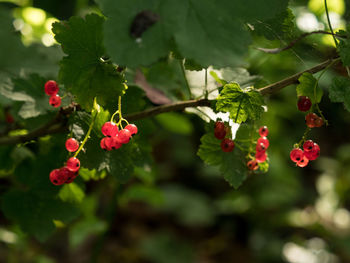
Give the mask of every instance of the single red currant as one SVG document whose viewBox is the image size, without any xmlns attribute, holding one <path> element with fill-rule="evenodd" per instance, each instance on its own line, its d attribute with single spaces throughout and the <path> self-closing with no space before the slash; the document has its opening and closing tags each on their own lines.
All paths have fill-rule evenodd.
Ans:
<svg viewBox="0 0 350 263">
<path fill-rule="evenodd" d="M 303 149 L 305 152 L 310 151 L 314 148 L 314 142 L 312 140 L 308 140 L 306 141 L 305 141 L 303 145 Z"/>
<path fill-rule="evenodd" d="M 318 117 L 315 121 L 314 123 L 315 127 L 321 127 L 324 123 L 323 119 L 320 117 Z"/>
<path fill-rule="evenodd" d="M 257 152 L 255 155 L 256 161 L 259 163 L 265 162 L 267 158 L 267 156 L 266 152 Z"/>
<path fill-rule="evenodd" d="M 305 156 L 303 156 L 303 158 L 295 164 L 297 164 L 297 166 L 302 167 L 304 167 L 308 165 L 309 161 L 309 159 Z"/>
<path fill-rule="evenodd" d="M 14 118 L 13 117 L 10 113 L 6 113 L 5 116 L 6 123 L 10 124 L 14 122 Z"/>
<path fill-rule="evenodd" d="M 72 157 L 68 159 L 67 162 L 66 167 L 67 165 L 68 170 L 72 171 L 70 172 L 75 172 L 79 170 L 80 168 L 80 163 L 79 159 L 75 157 Z"/>
<path fill-rule="evenodd" d="M 264 144 L 262 143 L 257 143 L 256 148 L 256 152 L 265 152 L 266 150 L 266 148 Z"/>
<path fill-rule="evenodd" d="M 105 137 L 104 139 L 105 150 L 110 151 L 113 149 L 113 138 L 115 137 Z"/>
<path fill-rule="evenodd" d="M 60 185 L 64 183 L 64 180 L 63 182 L 62 177 L 59 169 L 55 169 L 51 171 L 49 177 L 50 181 L 55 185 Z"/>
<path fill-rule="evenodd" d="M 132 136 L 136 134 L 137 134 L 138 130 L 137 126 L 134 124 L 129 124 L 124 128 L 128 130 L 129 130 Z"/>
<path fill-rule="evenodd" d="M 306 125 L 311 128 L 315 127 L 315 123 L 318 118 L 319 118 L 317 114 L 313 113 L 310 113 L 305 116 Z"/>
<path fill-rule="evenodd" d="M 70 179 L 70 178 L 75 176 L 75 172 L 70 171 L 67 166 L 62 167 L 60 169 L 61 179 L 64 183 L 65 182 Z"/>
<path fill-rule="evenodd" d="M 257 170 L 259 166 L 257 161 L 254 159 L 252 160 L 251 160 L 247 162 L 247 166 L 249 170 Z"/>
<path fill-rule="evenodd" d="M 311 108 L 312 104 L 312 103 L 309 97 L 305 96 L 299 96 L 298 99 L 297 105 L 299 110 L 304 112 L 308 111 Z"/>
<path fill-rule="evenodd" d="M 118 127 L 115 123 L 111 122 L 108 122 L 104 123 L 101 129 L 101 130 L 103 134 L 104 135 L 110 137 L 115 137 L 118 132 Z"/>
<path fill-rule="evenodd" d="M 222 151 L 227 152 L 231 152 L 234 148 L 235 146 L 234 141 L 228 138 L 226 138 L 222 140 L 221 145 Z"/>
<path fill-rule="evenodd" d="M 307 158 L 311 161 L 316 160 L 320 155 L 320 148 L 317 143 L 314 143 L 313 148 L 309 151 L 305 151 L 304 153 Z"/>
<path fill-rule="evenodd" d="M 70 172 L 71 174 L 70 173 L 66 181 L 64 182 L 67 184 L 72 183 L 78 175 L 78 172 L 72 173 L 74 172 Z"/>
<path fill-rule="evenodd" d="M 67 151 L 72 152 L 73 152 L 77 151 L 79 147 L 79 143 L 76 139 L 72 138 L 68 138 L 70 139 L 67 139 L 65 143 L 65 148 L 66 146 Z"/>
<path fill-rule="evenodd" d="M 116 135 L 118 136 L 112 137 L 112 148 L 115 149 L 119 149 L 122 145 L 121 140 L 120 142 L 119 134 Z"/>
<path fill-rule="evenodd" d="M 44 87 L 45 89 L 45 93 L 50 96 L 56 95 L 58 93 L 59 89 L 57 82 L 53 80 L 50 80 L 46 82 Z"/>
<path fill-rule="evenodd" d="M 221 130 L 219 130 L 215 129 L 214 134 L 214 135 L 216 138 L 221 140 L 225 138 L 226 134 L 226 133 L 225 129 Z"/>
<path fill-rule="evenodd" d="M 107 148 L 105 144 L 105 141 L 107 137 L 105 137 L 101 139 L 100 144 L 101 149 L 106 150 L 107 150 Z"/>
<path fill-rule="evenodd" d="M 225 125 L 224 122 L 220 121 L 216 121 L 215 125 L 215 129 L 224 130 L 225 129 Z"/>
<path fill-rule="evenodd" d="M 123 144 L 127 144 L 130 140 L 131 136 L 131 132 L 130 131 L 126 129 L 123 129 L 119 131 L 118 136 L 119 142 Z"/>
<path fill-rule="evenodd" d="M 304 153 L 301 149 L 297 148 L 293 149 L 290 153 L 290 159 L 294 162 L 298 162 L 303 159 L 304 155 Z"/>
<path fill-rule="evenodd" d="M 261 137 L 257 140 L 257 144 L 261 144 L 261 143 L 265 146 L 266 150 L 269 146 L 269 140 L 265 137 Z"/>
<path fill-rule="evenodd" d="M 267 137 L 267 136 L 269 132 L 267 126 L 263 126 L 259 128 L 259 135 L 262 137 Z"/>
<path fill-rule="evenodd" d="M 58 107 L 61 105 L 61 97 L 57 94 L 53 95 L 52 95 L 49 100 L 49 104 L 52 106 L 57 108 Z"/>
</svg>

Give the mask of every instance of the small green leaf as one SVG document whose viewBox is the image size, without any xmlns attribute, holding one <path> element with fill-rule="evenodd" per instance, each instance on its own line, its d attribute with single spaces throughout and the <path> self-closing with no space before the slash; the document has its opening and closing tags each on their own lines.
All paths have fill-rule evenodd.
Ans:
<svg viewBox="0 0 350 263">
<path fill-rule="evenodd" d="M 337 77 L 333 79 L 332 84 L 329 89 L 329 97 L 332 102 L 340 102 L 344 103 L 344 107 L 349 111 L 350 111 L 350 81 L 348 78 L 342 77 Z"/>
<path fill-rule="evenodd" d="M 217 111 L 226 112 L 230 112 L 230 118 L 236 123 L 241 123 L 246 121 L 250 119 L 254 120 L 258 119 L 263 111 L 264 100 L 261 94 L 258 91 L 251 89 L 242 90 L 237 83 L 232 83 L 230 84 L 226 84 L 217 99 L 216 108 Z"/>
<path fill-rule="evenodd" d="M 310 73 L 307 72 L 302 74 L 298 80 L 299 84 L 296 88 L 297 92 L 297 96 L 305 96 L 309 97 L 313 104 L 318 103 L 321 101 L 323 94 L 323 90 L 318 87 L 318 85 L 317 80 L 313 77 L 314 76 Z"/>
<path fill-rule="evenodd" d="M 223 80 L 225 79 L 220 79 L 216 73 L 217 72 L 211 71 L 210 70 L 210 75 L 214 78 L 217 83 L 223 86 L 227 84 L 227 81 Z"/>
<path fill-rule="evenodd" d="M 83 190 L 79 185 L 73 182 L 74 183 L 67 184 L 63 186 L 60 190 L 59 195 L 60 199 L 65 202 L 77 203 L 81 203 L 83 199 L 85 196 L 85 194 Z"/>
<path fill-rule="evenodd" d="M 198 155 L 206 164 L 215 166 L 219 166 L 220 170 L 223 175 L 224 179 L 229 182 L 229 184 L 235 188 L 238 188 L 246 178 L 246 168 L 243 161 L 239 155 L 240 150 L 236 148 L 230 153 L 223 152 L 220 145 L 221 141 L 214 137 L 214 133 L 209 133 L 204 135 L 201 139 L 201 144 L 198 151 Z"/>
</svg>

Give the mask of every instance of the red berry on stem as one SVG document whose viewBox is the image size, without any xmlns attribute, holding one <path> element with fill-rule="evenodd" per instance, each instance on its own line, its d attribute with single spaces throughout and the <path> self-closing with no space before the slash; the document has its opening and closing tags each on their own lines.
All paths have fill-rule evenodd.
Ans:
<svg viewBox="0 0 350 263">
<path fill-rule="evenodd" d="M 107 151 L 111 151 L 113 148 L 113 137 L 105 137 L 104 140 L 105 138 L 104 142 L 105 148 Z"/>
<path fill-rule="evenodd" d="M 226 134 L 225 128 L 224 130 L 219 130 L 215 129 L 214 134 L 214 135 L 216 138 L 221 140 L 225 138 Z"/>
<path fill-rule="evenodd" d="M 50 96 L 56 95 L 58 93 L 59 89 L 57 82 L 53 80 L 50 80 L 46 82 L 44 87 L 45 89 L 45 93 Z"/>
<path fill-rule="evenodd" d="M 266 148 L 264 144 L 262 143 L 257 143 L 256 148 L 256 152 L 265 152 L 266 150 Z"/>
<path fill-rule="evenodd" d="M 265 162 L 267 158 L 267 156 L 266 152 L 257 152 L 255 156 L 257 162 L 260 163 Z"/>
<path fill-rule="evenodd" d="M 130 131 L 131 135 L 133 135 L 137 134 L 138 130 L 137 126 L 134 124 L 129 124 L 124 128 Z"/>
<path fill-rule="evenodd" d="M 118 127 L 115 123 L 111 122 L 108 122 L 104 123 L 101 129 L 101 130 L 103 134 L 103 135 L 111 137 L 117 136 L 116 135 L 118 132 Z"/>
<path fill-rule="evenodd" d="M 320 155 L 320 148 L 317 143 L 314 143 L 313 148 L 309 151 L 305 151 L 304 153 L 307 158 L 311 161 L 316 160 Z"/>
<path fill-rule="evenodd" d="M 269 131 L 268 130 L 267 126 L 263 126 L 259 128 L 259 135 L 262 137 L 266 137 L 267 136 Z"/>
<path fill-rule="evenodd" d="M 297 166 L 302 167 L 304 167 L 308 165 L 309 161 L 309 159 L 305 156 L 303 156 L 303 158 L 295 164 L 297 164 Z"/>
<path fill-rule="evenodd" d="M 312 150 L 314 146 L 314 142 L 312 140 L 308 140 L 304 142 L 303 147 L 303 148 L 305 152 L 310 151 Z"/>
<path fill-rule="evenodd" d="M 67 151 L 72 152 L 73 152 L 77 151 L 79 147 L 79 143 L 76 139 L 72 138 L 68 138 L 70 139 L 67 139 L 65 143 L 65 148 L 66 146 Z"/>
<path fill-rule="evenodd" d="M 5 116 L 6 121 L 9 125 L 10 124 L 14 122 L 14 118 L 13 117 L 10 113 L 6 113 Z"/>
<path fill-rule="evenodd" d="M 60 185 L 64 183 L 64 180 L 62 180 L 61 174 L 59 169 L 55 169 L 51 171 L 49 177 L 50 181 L 55 185 Z"/>
<path fill-rule="evenodd" d="M 119 149 L 122 145 L 121 140 L 120 142 L 119 134 L 116 135 L 118 136 L 112 137 L 112 148 L 115 149 Z"/>
<path fill-rule="evenodd" d="M 220 121 L 217 121 L 215 124 L 215 129 L 224 130 L 225 129 L 225 125 L 224 122 Z"/>
<path fill-rule="evenodd" d="M 227 152 L 231 152 L 234 148 L 235 146 L 234 141 L 228 138 L 226 138 L 222 140 L 221 145 L 222 151 Z"/>
<path fill-rule="evenodd" d="M 310 113 L 305 116 L 306 125 L 311 128 L 315 127 L 315 123 L 318 118 L 319 118 L 317 114 L 313 113 Z"/>
<path fill-rule="evenodd" d="M 120 143 L 125 144 L 127 144 L 130 140 L 131 134 L 129 130 L 125 129 L 121 130 L 120 130 L 118 134 L 119 139 Z"/>
<path fill-rule="evenodd" d="M 297 148 L 293 149 L 290 153 L 290 159 L 294 162 L 298 162 L 303 159 L 304 155 L 304 153 L 301 149 Z"/>
<path fill-rule="evenodd" d="M 49 100 L 49 104 L 52 106 L 57 108 L 58 107 L 61 105 L 61 97 L 57 94 L 53 95 L 52 95 Z"/>
<path fill-rule="evenodd" d="M 298 99 L 297 105 L 299 110 L 304 112 L 308 111 L 311 107 L 312 103 L 309 97 L 305 96 L 299 96 Z"/>
<path fill-rule="evenodd" d="M 101 139 L 100 144 L 101 149 L 106 150 L 107 150 L 107 148 L 105 144 L 106 137 L 105 137 Z"/>
<path fill-rule="evenodd" d="M 78 171 L 80 167 L 80 163 L 79 159 L 75 157 L 72 157 L 67 160 L 66 168 L 67 167 L 69 171 L 74 172 Z"/>
<path fill-rule="evenodd" d="M 251 160 L 247 162 L 247 166 L 249 170 L 257 170 L 259 166 L 258 167 L 258 162 L 254 159 L 252 160 Z"/>
<path fill-rule="evenodd" d="M 263 143 L 262 144 L 265 146 L 266 150 L 269 146 L 269 140 L 265 137 L 261 137 L 257 140 L 257 144 Z"/>
<path fill-rule="evenodd" d="M 315 127 L 321 127 L 324 123 L 323 119 L 320 117 L 318 117 L 315 121 L 314 123 Z"/>
</svg>

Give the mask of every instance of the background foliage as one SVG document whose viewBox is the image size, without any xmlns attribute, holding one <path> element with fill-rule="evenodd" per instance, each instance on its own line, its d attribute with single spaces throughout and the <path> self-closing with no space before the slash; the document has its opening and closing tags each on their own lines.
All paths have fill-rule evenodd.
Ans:
<svg viewBox="0 0 350 263">
<path fill-rule="evenodd" d="M 323 0 L 213 1 L 127 0 L 71 1 L 15 0 L 0 2 L 0 139 L 28 133 L 53 119 L 57 113 L 48 103 L 42 87 L 47 79 L 56 79 L 60 84 L 60 94 L 68 93 L 63 102 L 64 107 L 74 99 L 82 109 L 71 114 L 61 132 L 14 145 L 0 144 L 0 262 L 9 262 L 251 262 L 350 262 L 349 153 L 350 106 L 349 81 L 345 66 L 349 66 L 350 48 L 348 29 L 350 2 L 341 0 L 327 1 L 333 28 L 339 35 L 337 48 L 331 35 L 312 34 L 296 43 L 291 49 L 275 54 L 264 53 L 257 48 L 271 49 L 282 48 L 306 31 L 329 30 Z M 168 112 L 135 121 L 140 132 L 131 143 L 114 152 L 104 152 L 99 148 L 100 128 L 116 109 L 118 96 L 123 94 L 122 113 L 132 118 L 132 114 L 162 104 L 196 98 L 213 89 L 209 99 L 218 97 L 218 86 L 221 93 L 213 110 L 229 112 L 233 121 L 242 124 L 236 136 L 243 139 L 248 135 L 252 124 L 269 126 L 269 161 L 255 174 L 246 174 L 244 154 L 237 148 L 230 154 L 223 153 L 213 135 L 213 123 L 206 123 L 203 111 L 209 114 L 204 107 L 183 112 Z M 295 106 L 299 94 L 309 95 L 313 102 L 320 101 L 320 106 L 330 125 L 312 131 L 310 136 L 321 146 L 321 157 L 306 168 L 295 167 L 288 157 L 294 143 L 299 141 L 305 131 L 304 116 Z M 82 141 L 91 121 L 91 110 L 97 114 L 91 138 L 79 156 L 83 167 L 74 183 L 60 187 L 53 186 L 47 178 L 51 170 L 62 165 L 68 157 L 63 144 L 70 134 Z M 303 74 L 298 85 L 289 86 L 268 97 L 246 87 L 261 88 L 336 56 L 341 55 L 342 64 L 336 63 L 324 73 Z M 139 13 L 146 10 L 154 23 L 146 29 L 130 27 Z M 319 83 L 316 95 L 310 89 L 318 79 Z M 13 123 L 5 122 L 9 113 L 14 119 Z M 97 110 L 93 103 L 94 96 L 100 106 Z M 128 90 L 122 83 L 127 80 Z"/>
</svg>

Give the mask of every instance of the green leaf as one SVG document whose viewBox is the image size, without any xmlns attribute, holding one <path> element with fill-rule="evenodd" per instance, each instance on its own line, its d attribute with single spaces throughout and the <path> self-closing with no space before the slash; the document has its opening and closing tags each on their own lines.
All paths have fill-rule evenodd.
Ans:
<svg viewBox="0 0 350 263">
<path fill-rule="evenodd" d="M 13 78 L 12 80 L 13 86 L 0 87 L 0 94 L 6 97 L 11 100 L 15 101 L 19 105 L 19 109 L 18 114 L 23 119 L 31 118 L 51 112 L 55 110 L 49 103 L 49 98 L 44 92 L 44 85 L 47 80 L 43 78 L 36 74 L 32 74 L 25 78 Z"/>
<path fill-rule="evenodd" d="M 347 31 L 339 30 L 341 31 L 336 32 L 337 34 L 342 35 L 346 38 L 342 38 L 339 40 L 339 44 L 338 47 L 340 56 L 344 66 L 350 66 L 350 36 L 349 31 L 350 27 L 348 24 L 347 29 Z"/>
<path fill-rule="evenodd" d="M 65 84 L 66 89 L 76 96 L 77 102 L 85 109 L 89 111 L 92 109 L 94 96 L 97 98 L 97 102 L 103 106 L 110 103 L 116 102 L 118 97 L 123 94 L 126 87 L 123 84 L 124 80 L 121 74 L 117 72 L 116 68 L 113 64 L 102 59 L 106 54 L 103 44 L 103 34 L 102 30 L 104 18 L 95 14 L 89 14 L 84 19 L 79 17 L 71 17 L 68 22 L 53 23 L 53 30 L 55 38 L 62 46 L 63 51 L 68 55 L 63 58 L 60 63 L 59 80 Z"/>
<path fill-rule="evenodd" d="M 202 136 L 201 140 L 201 144 L 198 151 L 198 155 L 205 163 L 209 165 L 218 166 L 226 181 L 232 186 L 237 189 L 242 183 L 246 178 L 246 168 L 243 161 L 239 155 L 239 149 L 235 148 L 232 152 L 229 153 L 223 152 L 220 145 L 221 141 L 214 137 L 214 133 L 209 133 Z"/>
<path fill-rule="evenodd" d="M 344 77 L 337 77 L 333 79 L 332 84 L 329 89 L 329 97 L 332 102 L 340 102 L 344 103 L 344 107 L 349 111 L 350 111 L 350 81 L 348 78 Z"/>
<path fill-rule="evenodd" d="M 48 238 L 55 230 L 55 226 L 52 220 L 59 220 L 65 223 L 69 222 L 78 216 L 78 211 L 76 207 L 68 203 L 64 203 L 58 199 L 48 198 L 42 198 L 31 192 L 21 192 L 13 189 L 2 196 L 2 209 L 6 217 L 18 223 L 23 230 L 35 236 L 38 240 L 42 242 L 48 239 Z"/>
<path fill-rule="evenodd" d="M 264 100 L 261 94 L 258 91 L 251 89 L 242 90 L 236 82 L 231 84 L 226 84 L 217 99 L 216 108 L 217 111 L 226 112 L 230 112 L 230 118 L 236 123 L 241 123 L 246 121 L 250 119 L 254 120 L 258 119 L 263 111 Z"/>
<path fill-rule="evenodd" d="M 211 71 L 210 70 L 210 75 L 214 78 L 217 83 L 223 86 L 227 84 L 228 82 L 226 80 L 222 79 L 220 79 L 216 73 L 217 72 Z"/>
<path fill-rule="evenodd" d="M 318 87 L 317 80 L 313 77 L 314 76 L 310 73 L 307 72 L 302 74 L 298 80 L 299 84 L 296 88 L 297 92 L 297 96 L 305 96 L 309 97 L 313 104 L 318 103 L 321 101 L 323 95 L 323 91 L 322 89 Z M 315 92 L 315 88 L 316 90 L 316 95 Z"/>
<path fill-rule="evenodd" d="M 67 184 L 63 186 L 60 190 L 59 195 L 60 199 L 65 202 L 77 203 L 81 203 L 83 199 L 85 196 L 85 194 L 82 188 L 77 184 L 73 182 L 74 183 Z"/>
</svg>

